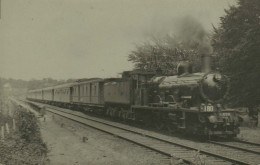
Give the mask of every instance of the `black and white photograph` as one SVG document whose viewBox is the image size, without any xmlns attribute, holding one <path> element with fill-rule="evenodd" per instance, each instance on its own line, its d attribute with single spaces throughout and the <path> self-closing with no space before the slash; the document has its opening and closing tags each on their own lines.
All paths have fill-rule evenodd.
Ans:
<svg viewBox="0 0 260 165">
<path fill-rule="evenodd" d="M 260 165 L 260 0 L 0 0 L 0 165 Z"/>
</svg>

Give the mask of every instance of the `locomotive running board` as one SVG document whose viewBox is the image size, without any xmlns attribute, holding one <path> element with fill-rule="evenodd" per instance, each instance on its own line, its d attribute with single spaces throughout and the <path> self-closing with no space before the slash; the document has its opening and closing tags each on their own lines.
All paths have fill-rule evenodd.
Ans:
<svg viewBox="0 0 260 165">
<path fill-rule="evenodd" d="M 131 109 L 138 109 L 149 110 L 153 110 L 168 111 L 178 111 L 193 112 L 199 112 L 199 109 L 191 108 L 193 109 L 189 108 L 191 109 L 185 108 L 180 108 L 164 107 L 156 107 L 144 106 L 135 105 L 131 107 L 133 108 Z"/>
</svg>

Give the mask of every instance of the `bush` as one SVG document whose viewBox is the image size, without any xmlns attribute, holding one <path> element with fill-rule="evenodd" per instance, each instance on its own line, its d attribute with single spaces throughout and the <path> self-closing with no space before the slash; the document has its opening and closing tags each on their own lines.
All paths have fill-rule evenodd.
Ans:
<svg viewBox="0 0 260 165">
<path fill-rule="evenodd" d="M 15 132 L 11 132 L 8 136 L 3 143 L 0 143 L 0 163 L 9 164 L 45 164 L 47 150 L 47 146 L 42 140 L 40 135 L 40 131 L 39 124 L 36 117 L 33 113 L 27 111 L 19 106 L 20 107 L 16 107 L 14 116 L 16 123 L 17 128 Z M 3 116 L 0 115 L 0 121 L 12 122 L 12 118 Z"/>
<path fill-rule="evenodd" d="M 37 119 L 33 113 L 32 112 L 28 112 L 21 110 L 16 112 L 15 118 L 17 119 L 17 127 L 19 131 L 21 139 L 23 139 L 28 142 L 39 141 L 40 137 L 40 132 L 38 124 Z"/>
</svg>

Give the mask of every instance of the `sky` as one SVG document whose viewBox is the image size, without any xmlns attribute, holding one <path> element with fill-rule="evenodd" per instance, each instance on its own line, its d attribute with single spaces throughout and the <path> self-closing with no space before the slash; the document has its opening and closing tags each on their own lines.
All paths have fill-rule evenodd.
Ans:
<svg viewBox="0 0 260 165">
<path fill-rule="evenodd" d="M 133 69 L 133 64 L 127 60 L 128 54 L 135 49 L 135 45 L 146 40 L 153 34 L 166 34 L 171 31 L 179 20 L 187 16 L 191 16 L 200 22 L 205 29 L 210 32 L 212 29 L 212 25 L 218 26 L 220 22 L 219 18 L 225 14 L 223 9 L 228 9 L 230 5 L 236 5 L 236 0 L 1 0 L 0 37 L 0 77 L 29 80 L 34 79 L 50 78 L 57 79 L 82 78 L 101 77 L 101 78 L 116 77 L 123 71 Z"/>
</svg>

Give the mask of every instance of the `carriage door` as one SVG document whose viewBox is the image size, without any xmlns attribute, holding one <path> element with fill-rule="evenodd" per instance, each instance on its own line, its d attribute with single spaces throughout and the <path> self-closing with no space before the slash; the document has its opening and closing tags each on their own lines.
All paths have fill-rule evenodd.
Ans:
<svg viewBox="0 0 260 165">
<path fill-rule="evenodd" d="M 78 102 L 80 102 L 80 94 L 81 96 L 80 91 L 80 85 L 77 86 L 78 93 L 77 97 L 78 95 Z"/>
<path fill-rule="evenodd" d="M 52 89 L 51 92 L 51 99 L 53 102 L 54 98 L 54 89 Z"/>
<path fill-rule="evenodd" d="M 90 103 L 92 103 L 92 83 L 89 84 L 90 88 L 89 95 L 90 99 Z"/>
<path fill-rule="evenodd" d="M 73 87 L 70 87 L 69 90 L 69 101 L 72 102 L 73 92 Z"/>
<path fill-rule="evenodd" d="M 98 93 L 99 91 L 98 95 L 99 99 L 98 97 L 99 103 L 99 104 L 103 104 L 104 102 L 104 82 L 99 82 L 98 85 L 99 83 L 99 88 Z"/>
</svg>

